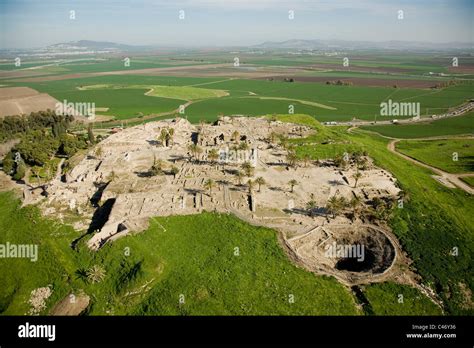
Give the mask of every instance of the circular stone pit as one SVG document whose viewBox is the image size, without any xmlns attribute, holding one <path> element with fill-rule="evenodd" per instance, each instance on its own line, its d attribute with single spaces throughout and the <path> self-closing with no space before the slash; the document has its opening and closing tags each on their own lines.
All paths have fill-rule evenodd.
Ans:
<svg viewBox="0 0 474 348">
<path fill-rule="evenodd" d="M 320 226 L 305 234 L 287 240 L 287 244 L 293 251 L 300 262 L 307 268 L 318 273 L 333 275 L 337 278 L 351 284 L 369 282 L 385 274 L 395 262 L 398 248 L 392 241 L 389 233 L 373 225 L 348 225 L 332 225 Z"/>
</svg>

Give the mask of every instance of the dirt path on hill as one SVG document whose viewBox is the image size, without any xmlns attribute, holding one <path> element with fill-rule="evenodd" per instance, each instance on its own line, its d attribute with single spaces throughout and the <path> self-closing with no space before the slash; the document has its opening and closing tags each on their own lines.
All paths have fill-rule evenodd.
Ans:
<svg viewBox="0 0 474 348">
<path fill-rule="evenodd" d="M 436 167 L 432 166 L 400 152 L 396 149 L 396 145 L 399 141 L 405 139 L 392 139 L 387 145 L 387 149 L 391 152 L 417 165 L 428 169 L 434 172 L 439 177 L 434 177 L 439 182 L 449 187 L 449 182 L 450 183 L 459 188 L 470 194 L 474 194 L 474 188 L 471 187 L 466 183 L 459 179 L 461 177 L 470 176 L 474 176 L 474 173 L 448 173 Z M 412 140 L 436 140 L 433 138 L 417 138 L 415 139 L 409 139 Z M 443 138 L 448 140 L 451 139 L 461 139 L 459 138 Z M 442 138 L 436 137 L 436 139 L 444 139 Z M 467 138 L 472 140 L 472 137 Z"/>
</svg>

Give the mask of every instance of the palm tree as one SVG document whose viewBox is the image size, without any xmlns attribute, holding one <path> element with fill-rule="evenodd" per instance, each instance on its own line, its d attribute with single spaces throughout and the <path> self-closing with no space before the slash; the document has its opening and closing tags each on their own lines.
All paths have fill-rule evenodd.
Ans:
<svg viewBox="0 0 474 348">
<path fill-rule="evenodd" d="M 216 149 L 211 149 L 208 154 L 208 158 L 212 163 L 216 163 L 215 162 L 219 157 L 219 155 Z"/>
<path fill-rule="evenodd" d="M 248 177 L 252 177 L 254 173 L 254 169 L 250 163 L 250 162 L 247 161 L 242 164 L 242 169 L 243 169 L 246 176 Z"/>
<path fill-rule="evenodd" d="M 354 188 L 358 187 L 357 186 L 357 184 L 359 180 L 362 176 L 362 175 L 357 169 L 356 173 L 354 173 L 352 177 L 355 179 Z"/>
<path fill-rule="evenodd" d="M 193 143 L 188 146 L 188 151 L 190 151 L 193 156 L 196 161 L 198 157 L 198 154 L 202 152 L 202 149 L 196 144 Z"/>
<path fill-rule="evenodd" d="M 352 209 L 354 217 L 355 216 L 357 211 L 359 210 L 360 206 L 362 201 L 361 201 L 360 197 L 356 196 L 355 196 L 349 201 L 349 205 Z"/>
<path fill-rule="evenodd" d="M 256 184 L 258 184 L 258 192 L 262 191 L 261 190 L 261 185 L 265 185 L 266 183 L 265 179 L 262 177 L 258 177 L 255 181 Z"/>
<path fill-rule="evenodd" d="M 310 216 L 313 217 L 314 215 L 314 209 L 316 209 L 317 205 L 315 201 L 313 200 L 309 200 L 311 201 L 307 202 L 306 207 L 308 211 Z"/>
<path fill-rule="evenodd" d="M 299 183 L 297 180 L 293 179 L 289 181 L 288 184 L 289 184 L 291 188 L 290 192 L 293 193 L 294 189 L 294 186 L 298 185 Z"/>
<path fill-rule="evenodd" d="M 196 145 L 195 151 L 197 159 L 199 160 L 199 156 L 203 151 L 203 149 L 201 147 L 197 146 Z"/>
<path fill-rule="evenodd" d="M 105 276 L 106 272 L 103 267 L 102 267 L 98 265 L 94 265 L 94 266 L 87 270 L 86 275 L 87 275 L 87 279 L 92 283 L 97 283 L 103 280 Z"/>
<path fill-rule="evenodd" d="M 173 144 L 174 138 L 175 129 L 174 128 L 170 128 L 168 132 L 170 142 L 172 143 L 170 144 Z"/>
<path fill-rule="evenodd" d="M 159 139 L 164 147 L 167 147 L 169 138 L 169 134 L 167 130 L 166 129 L 162 129 L 160 135 L 159 134 Z"/>
<path fill-rule="evenodd" d="M 292 151 L 287 154 L 286 158 L 288 165 L 294 168 L 296 168 L 297 163 L 298 159 L 295 152 Z"/>
<path fill-rule="evenodd" d="M 326 205 L 326 210 L 330 213 L 332 213 L 334 219 L 336 216 L 336 214 L 338 214 L 342 208 L 341 206 L 341 202 L 338 198 L 337 196 L 334 196 L 330 197 Z"/>
<path fill-rule="evenodd" d="M 387 220 L 390 214 L 390 211 L 386 205 L 382 202 L 382 204 L 376 206 L 376 207 L 374 210 L 374 215 L 376 219 L 381 220 Z"/>
<path fill-rule="evenodd" d="M 171 174 L 175 177 L 173 178 L 176 178 L 176 176 L 179 172 L 179 170 L 176 166 L 172 166 L 170 170 Z"/>
<path fill-rule="evenodd" d="M 338 207 L 340 211 L 344 210 L 348 205 L 348 203 L 346 199 L 347 198 L 340 196 L 342 197 L 339 197 L 337 201 L 338 203 Z"/>
<path fill-rule="evenodd" d="M 243 172 L 241 171 L 237 171 L 236 174 L 235 174 L 238 180 L 239 185 L 243 184 L 242 183 L 242 180 L 244 177 L 245 176 Z"/>
<path fill-rule="evenodd" d="M 240 150 L 244 150 L 244 151 L 249 149 L 249 145 L 246 142 L 242 141 L 239 145 L 238 149 Z"/>
<path fill-rule="evenodd" d="M 208 179 L 204 184 L 204 187 L 209 190 L 209 195 L 212 196 L 212 188 L 215 187 L 215 183 L 212 179 Z"/>
<path fill-rule="evenodd" d="M 240 135 L 238 131 L 236 129 L 231 135 L 231 140 L 236 142 L 240 139 Z"/>
<path fill-rule="evenodd" d="M 255 184 L 255 182 L 253 182 L 250 178 L 247 183 L 249 190 L 249 194 L 252 194 L 253 189 Z"/>
</svg>

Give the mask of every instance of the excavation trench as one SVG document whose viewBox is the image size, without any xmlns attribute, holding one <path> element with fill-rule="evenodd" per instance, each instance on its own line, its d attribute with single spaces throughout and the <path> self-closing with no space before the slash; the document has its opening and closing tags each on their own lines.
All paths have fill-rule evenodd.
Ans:
<svg viewBox="0 0 474 348">
<path fill-rule="evenodd" d="M 391 267 L 395 260 L 396 254 L 396 249 L 387 235 L 381 229 L 367 225 L 327 225 L 318 228 L 307 234 L 289 239 L 288 243 L 300 260 L 308 269 L 320 273 L 333 275 L 349 284 L 355 284 L 366 281 L 383 274 Z"/>
</svg>

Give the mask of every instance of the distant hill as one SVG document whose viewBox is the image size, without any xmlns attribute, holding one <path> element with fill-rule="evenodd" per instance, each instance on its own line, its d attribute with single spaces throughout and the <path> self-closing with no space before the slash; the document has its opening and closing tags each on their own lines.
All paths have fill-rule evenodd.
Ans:
<svg viewBox="0 0 474 348">
<path fill-rule="evenodd" d="M 433 50 L 456 49 L 474 49 L 474 43 L 458 42 L 442 43 L 422 42 L 400 41 L 386 41 L 382 42 L 360 41 L 337 40 L 301 39 L 292 39 L 278 42 L 272 41 L 268 41 L 258 45 L 253 46 L 254 48 L 273 49 L 299 49 L 303 50 L 326 49 L 362 49 L 367 48 L 390 49 L 420 49 Z"/>
<path fill-rule="evenodd" d="M 55 51 L 83 51 L 106 52 L 113 52 L 145 50 L 150 48 L 147 46 L 139 46 L 129 45 L 111 42 L 107 42 L 87 40 L 81 40 L 77 41 L 72 41 L 64 43 L 60 43 L 49 46 L 45 49 Z"/>
</svg>

